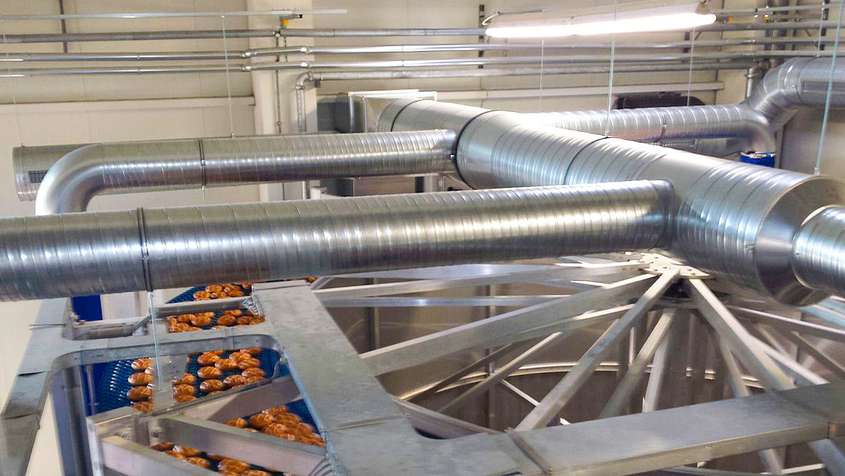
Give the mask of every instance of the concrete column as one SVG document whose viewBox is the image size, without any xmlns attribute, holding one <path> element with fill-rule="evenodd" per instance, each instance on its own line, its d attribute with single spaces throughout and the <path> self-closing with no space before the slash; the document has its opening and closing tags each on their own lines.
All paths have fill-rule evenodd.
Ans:
<svg viewBox="0 0 845 476">
<path fill-rule="evenodd" d="M 295 81 L 301 71 L 286 71 L 282 72 L 260 71 L 251 73 L 255 106 L 255 131 L 257 135 L 296 133 L 296 122 Z M 307 198 L 305 182 L 260 185 L 260 196 L 263 201 L 292 200 Z M 304 18 L 288 21 L 286 25 L 282 25 L 277 17 L 267 16 L 249 17 L 249 29 L 276 29 L 284 26 L 292 28 L 313 28 L 313 16 L 307 14 Z M 247 5 L 249 10 L 262 11 L 284 9 L 297 9 L 308 10 L 312 8 L 312 0 L 248 0 Z M 249 41 L 250 48 L 266 48 L 303 45 L 312 45 L 314 40 L 307 38 L 274 39 L 270 38 L 254 38 Z M 281 62 L 311 60 L 311 56 L 299 55 L 278 58 Z M 262 57 L 251 60 L 255 62 L 277 62 L 277 57 Z M 316 97 L 308 98 L 310 104 L 316 105 Z M 314 128 L 308 130 L 316 130 L 316 122 L 313 121 Z"/>
</svg>

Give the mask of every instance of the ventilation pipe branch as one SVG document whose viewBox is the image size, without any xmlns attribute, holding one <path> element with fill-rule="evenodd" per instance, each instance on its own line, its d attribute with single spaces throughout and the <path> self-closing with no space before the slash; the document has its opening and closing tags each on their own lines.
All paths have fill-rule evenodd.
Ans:
<svg viewBox="0 0 845 476">
<path fill-rule="evenodd" d="M 49 168 L 37 193 L 35 214 L 44 215 L 85 210 L 92 196 L 114 190 L 139 192 L 149 190 L 197 188 L 208 186 L 227 186 L 254 183 L 328 179 L 332 178 L 454 172 L 452 157 L 456 134 L 448 130 L 431 130 L 387 133 L 268 136 L 93 144 L 74 149 Z"/>
</svg>

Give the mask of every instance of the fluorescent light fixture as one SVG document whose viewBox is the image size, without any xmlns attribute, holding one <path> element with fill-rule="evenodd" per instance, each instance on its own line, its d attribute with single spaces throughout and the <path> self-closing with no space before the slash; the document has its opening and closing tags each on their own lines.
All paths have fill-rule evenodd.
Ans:
<svg viewBox="0 0 845 476">
<path fill-rule="evenodd" d="M 490 37 L 513 38 L 546 38 L 580 36 L 592 36 L 625 33 L 636 33 L 689 30 L 715 22 L 717 16 L 710 12 L 704 3 L 697 2 L 666 6 L 664 1 L 663 6 L 647 8 L 622 10 L 622 4 L 616 12 L 594 14 L 578 15 L 533 21 L 516 22 L 498 25 L 494 24 L 486 29 L 486 35 Z"/>
</svg>

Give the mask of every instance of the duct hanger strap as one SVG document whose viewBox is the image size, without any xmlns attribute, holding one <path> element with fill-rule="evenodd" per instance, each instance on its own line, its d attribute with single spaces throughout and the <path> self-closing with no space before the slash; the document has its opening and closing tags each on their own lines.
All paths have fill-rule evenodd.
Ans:
<svg viewBox="0 0 845 476">
<path fill-rule="evenodd" d="M 201 187 L 204 191 L 208 184 L 207 167 L 205 157 L 204 144 L 202 139 L 197 139 L 197 146 L 199 154 L 201 174 Z"/>
<path fill-rule="evenodd" d="M 141 253 L 141 262 L 142 270 L 145 286 L 145 290 L 151 293 L 154 289 L 152 284 L 151 273 L 149 265 L 149 251 L 147 245 L 144 209 L 140 207 L 136 209 L 137 214 L 139 237 L 140 242 L 139 245 Z"/>
</svg>

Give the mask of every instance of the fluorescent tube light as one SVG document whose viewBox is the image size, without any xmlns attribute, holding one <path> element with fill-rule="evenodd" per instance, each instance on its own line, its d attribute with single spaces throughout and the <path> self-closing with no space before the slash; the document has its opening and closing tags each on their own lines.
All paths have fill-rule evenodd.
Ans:
<svg viewBox="0 0 845 476">
<path fill-rule="evenodd" d="M 696 2 L 688 4 L 609 13 L 567 17 L 540 21 L 493 25 L 486 29 L 486 35 L 491 37 L 512 38 L 543 38 L 604 35 L 624 33 L 635 33 L 688 30 L 713 23 L 717 18 L 703 4 Z"/>
</svg>

